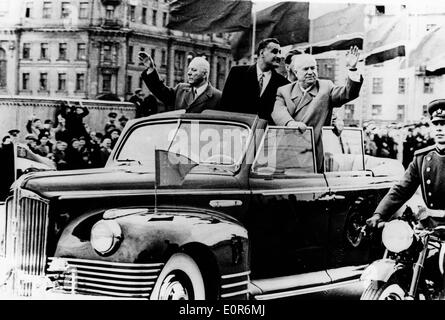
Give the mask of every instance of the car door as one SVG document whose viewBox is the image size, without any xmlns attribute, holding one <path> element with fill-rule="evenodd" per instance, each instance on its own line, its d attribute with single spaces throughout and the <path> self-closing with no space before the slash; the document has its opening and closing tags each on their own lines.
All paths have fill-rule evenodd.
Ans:
<svg viewBox="0 0 445 320">
<path fill-rule="evenodd" d="M 371 171 L 365 169 L 362 129 L 356 128 L 345 128 L 340 136 L 335 135 L 332 127 L 324 127 L 322 134 L 324 154 L 325 174 L 329 188 L 330 200 L 329 206 L 327 260 L 328 269 L 332 269 L 346 266 L 366 264 L 375 258 L 372 254 L 372 247 L 369 241 L 364 241 L 363 235 L 360 231 L 366 220 L 373 212 L 385 189 L 377 183 Z"/>
<path fill-rule="evenodd" d="M 326 212 L 326 196 L 328 189 L 323 174 L 316 173 L 313 132 L 311 127 L 303 134 L 292 128 L 270 126 L 266 130 L 251 169 L 249 180 L 252 196 L 247 216 L 244 222 L 248 230 L 251 243 L 251 262 L 252 278 L 259 279 L 322 270 L 326 267 L 325 262 L 326 254 L 325 250 L 328 216 Z"/>
</svg>

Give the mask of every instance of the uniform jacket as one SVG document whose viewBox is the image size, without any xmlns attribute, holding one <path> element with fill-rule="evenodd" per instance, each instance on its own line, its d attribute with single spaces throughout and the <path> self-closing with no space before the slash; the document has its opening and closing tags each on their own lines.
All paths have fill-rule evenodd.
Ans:
<svg viewBox="0 0 445 320">
<path fill-rule="evenodd" d="M 165 86 L 159 78 L 158 74 L 155 69 L 152 73 L 148 74 L 144 71 L 141 76 L 147 86 L 151 92 L 169 108 L 174 108 L 174 110 L 185 109 L 187 113 L 199 113 L 206 109 L 218 109 L 221 97 L 221 91 L 215 88 L 209 83 L 205 91 L 192 102 L 192 93 L 191 86 L 186 83 L 181 83 L 172 88 Z"/>
<path fill-rule="evenodd" d="M 289 83 L 287 79 L 272 69 L 271 77 L 261 97 L 256 68 L 256 64 L 248 66 L 235 66 L 231 68 L 222 93 L 221 104 L 221 109 L 227 111 L 256 114 L 261 118 L 272 122 L 271 114 L 275 102 L 276 94 L 278 88 Z"/>
<path fill-rule="evenodd" d="M 408 167 L 402 179 L 392 187 L 379 204 L 375 211 L 383 217 L 388 218 L 400 208 L 406 201 L 410 199 L 420 185 L 424 202 L 429 209 L 445 209 L 445 179 L 443 179 L 443 175 L 445 168 L 445 152 L 438 149 L 434 145 L 415 152 L 413 160 Z"/>
<path fill-rule="evenodd" d="M 285 126 L 289 121 L 294 120 L 304 122 L 306 125 L 314 128 L 314 136 L 316 148 L 317 164 L 318 171 L 321 171 L 323 160 L 323 156 L 321 136 L 322 127 L 331 125 L 331 121 L 333 108 L 337 108 L 350 101 L 358 97 L 363 80 L 361 76 L 360 82 L 355 82 L 348 78 L 345 86 L 336 86 L 331 80 L 318 80 L 305 96 L 297 82 L 293 82 L 278 89 L 277 93 L 276 100 L 272 114 L 272 118 L 276 125 L 281 126 Z M 303 97 L 304 99 L 300 105 L 299 102 Z M 298 103 L 300 108 L 295 108 Z"/>
</svg>

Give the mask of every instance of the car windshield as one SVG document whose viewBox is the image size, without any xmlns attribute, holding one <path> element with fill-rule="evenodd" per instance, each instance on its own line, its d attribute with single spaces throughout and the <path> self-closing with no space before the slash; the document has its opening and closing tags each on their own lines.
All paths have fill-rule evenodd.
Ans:
<svg viewBox="0 0 445 320">
<path fill-rule="evenodd" d="M 154 172 L 155 166 L 155 150 L 162 150 L 188 158 L 193 162 L 202 165 L 233 165 L 240 162 L 245 152 L 249 133 L 248 127 L 241 125 L 226 122 L 206 121 L 182 121 L 152 123 L 139 127 L 132 131 L 115 158 L 115 162 L 122 163 L 139 164 L 148 167 Z"/>
</svg>

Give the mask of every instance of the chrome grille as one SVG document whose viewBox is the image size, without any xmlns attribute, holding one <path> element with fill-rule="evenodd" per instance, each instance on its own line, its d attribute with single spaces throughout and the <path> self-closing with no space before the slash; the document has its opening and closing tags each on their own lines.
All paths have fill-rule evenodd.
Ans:
<svg viewBox="0 0 445 320">
<path fill-rule="evenodd" d="M 146 264 L 109 262 L 107 261 L 89 260 L 70 258 L 60 258 L 50 257 L 48 263 L 49 264 L 56 259 L 61 259 L 66 261 L 67 265 L 66 271 L 64 273 L 47 271 L 47 275 L 51 278 L 54 278 L 62 289 L 71 293 L 80 293 L 132 298 L 149 298 L 163 265 L 162 263 Z"/>
<path fill-rule="evenodd" d="M 46 256 L 46 244 L 48 228 L 48 212 L 49 208 L 48 201 L 31 192 L 19 189 L 15 191 L 13 199 L 7 202 L 6 233 L 6 258 L 14 267 L 17 274 L 13 289 L 13 293 L 23 296 L 27 296 L 31 295 L 32 285 L 30 281 L 24 280 L 30 276 L 39 276 L 44 275 Z"/>
</svg>

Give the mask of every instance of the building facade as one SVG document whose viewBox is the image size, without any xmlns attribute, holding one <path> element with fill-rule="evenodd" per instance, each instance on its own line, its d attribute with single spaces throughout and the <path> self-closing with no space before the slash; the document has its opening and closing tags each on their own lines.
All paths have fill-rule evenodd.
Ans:
<svg viewBox="0 0 445 320">
<path fill-rule="evenodd" d="M 168 0 L 1 0 L 9 2 L 0 7 L 0 20 L 4 22 L 0 28 L 0 94 L 82 98 L 95 99 L 105 95 L 126 99 L 139 87 L 148 90 L 139 78 L 143 69 L 138 60 L 138 51 L 145 51 L 153 57 L 161 78 L 169 87 L 186 80 L 187 65 L 194 56 L 205 56 L 210 64 L 210 82 L 221 90 L 232 63 L 227 34 L 196 35 L 167 29 L 169 6 Z"/>
</svg>

